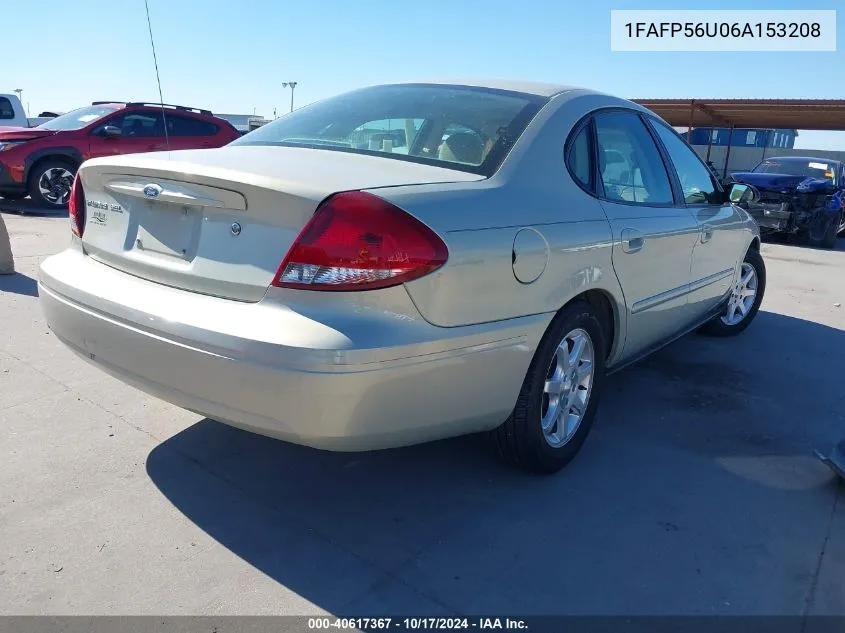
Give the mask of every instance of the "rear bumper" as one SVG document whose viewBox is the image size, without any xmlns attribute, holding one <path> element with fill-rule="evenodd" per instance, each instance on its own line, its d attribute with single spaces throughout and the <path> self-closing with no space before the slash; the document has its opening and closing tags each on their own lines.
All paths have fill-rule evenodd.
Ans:
<svg viewBox="0 0 845 633">
<path fill-rule="evenodd" d="M 410 444 L 492 428 L 503 421 L 511 410 L 534 351 L 550 317 L 540 316 L 464 328 L 438 328 L 413 315 L 384 310 L 370 314 L 359 308 L 348 315 L 327 314 L 323 308 L 283 305 L 270 295 L 259 303 L 239 303 L 170 288 L 133 277 L 98 263 L 72 248 L 43 262 L 39 279 L 40 299 L 49 325 L 58 338 L 82 357 L 125 382 L 180 407 L 229 424 L 296 443 L 333 450 L 369 450 Z M 397 306 L 408 293 L 401 287 L 388 290 Z"/>
</svg>

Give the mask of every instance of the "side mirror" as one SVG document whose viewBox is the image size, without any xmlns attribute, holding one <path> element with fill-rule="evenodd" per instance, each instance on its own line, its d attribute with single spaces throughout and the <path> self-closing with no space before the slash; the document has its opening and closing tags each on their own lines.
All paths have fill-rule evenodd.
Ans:
<svg viewBox="0 0 845 633">
<path fill-rule="evenodd" d="M 107 138 L 116 138 L 121 136 L 122 132 L 121 128 L 111 125 L 106 125 L 102 130 L 101 134 Z"/>
<path fill-rule="evenodd" d="M 760 194 L 758 190 L 751 185 L 737 182 L 732 182 L 727 185 L 726 190 L 726 201 L 739 205 L 745 205 L 757 202 L 760 198 Z"/>
</svg>

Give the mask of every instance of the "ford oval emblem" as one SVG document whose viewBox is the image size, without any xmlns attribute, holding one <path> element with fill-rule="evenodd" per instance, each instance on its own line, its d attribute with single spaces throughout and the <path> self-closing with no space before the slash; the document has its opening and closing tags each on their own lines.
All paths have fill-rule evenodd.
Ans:
<svg viewBox="0 0 845 633">
<path fill-rule="evenodd" d="M 231 226 L 231 233 L 235 236 L 236 236 L 240 234 L 242 229 L 241 225 L 237 222 L 233 222 Z"/>
<path fill-rule="evenodd" d="M 158 185 L 154 184 L 147 184 L 143 189 L 144 195 L 150 198 L 155 198 L 159 196 L 162 191 L 162 187 Z"/>
</svg>

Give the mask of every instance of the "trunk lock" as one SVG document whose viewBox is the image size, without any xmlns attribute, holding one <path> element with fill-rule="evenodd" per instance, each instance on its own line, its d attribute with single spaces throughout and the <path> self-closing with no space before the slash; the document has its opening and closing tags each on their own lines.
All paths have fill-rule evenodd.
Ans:
<svg viewBox="0 0 845 633">
<path fill-rule="evenodd" d="M 231 226 L 231 231 L 232 235 L 237 236 L 241 233 L 242 228 L 241 226 L 238 222 L 234 222 Z"/>
</svg>

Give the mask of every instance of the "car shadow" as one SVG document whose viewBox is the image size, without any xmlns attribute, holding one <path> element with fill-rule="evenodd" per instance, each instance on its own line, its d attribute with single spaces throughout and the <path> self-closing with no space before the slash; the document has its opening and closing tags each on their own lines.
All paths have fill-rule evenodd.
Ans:
<svg viewBox="0 0 845 633">
<path fill-rule="evenodd" d="M 845 251 L 845 236 L 840 236 L 837 240 L 836 245 L 832 248 L 828 248 L 812 245 L 807 237 L 799 237 L 791 235 L 787 235 L 782 238 L 774 238 L 770 236 L 763 238 L 762 243 L 776 245 L 783 245 L 802 249 L 828 252 L 833 251 Z"/>
<path fill-rule="evenodd" d="M 19 200 L 8 200 L 0 197 L 0 211 L 24 216 L 53 217 L 68 217 L 68 209 L 58 209 L 40 206 L 33 202 L 30 198 L 26 198 Z"/>
<path fill-rule="evenodd" d="M 21 273 L 15 273 L 10 275 L 0 275 L 0 292 L 6 292 L 35 297 L 38 297 L 38 287 L 37 280 Z"/>
<path fill-rule="evenodd" d="M 580 455 L 556 476 L 531 476 L 509 469 L 491 456 L 477 435 L 401 449 L 347 454 L 311 450 L 242 431 L 205 419 L 160 444 L 149 455 L 145 467 L 154 484 L 177 509 L 220 544 L 291 591 L 332 613 L 358 615 L 509 612 L 526 614 L 799 613 L 806 587 L 793 591 L 795 577 L 811 582 L 822 530 L 831 513 L 831 476 L 811 455 L 812 445 L 834 441 L 845 428 L 840 383 L 845 370 L 844 356 L 830 351 L 845 349 L 843 330 L 763 311 L 742 337 L 718 340 L 691 335 L 608 380 L 596 424 Z M 806 363 L 810 358 L 821 359 L 811 370 Z M 795 548 L 813 551 L 796 557 Z M 791 571 L 781 572 L 786 556 Z"/>
</svg>

